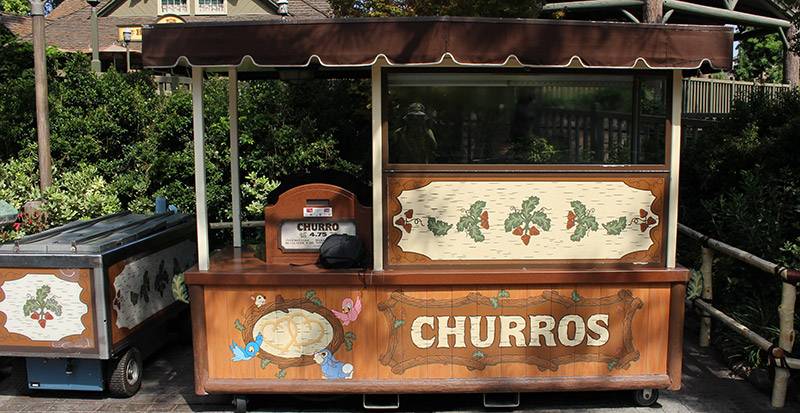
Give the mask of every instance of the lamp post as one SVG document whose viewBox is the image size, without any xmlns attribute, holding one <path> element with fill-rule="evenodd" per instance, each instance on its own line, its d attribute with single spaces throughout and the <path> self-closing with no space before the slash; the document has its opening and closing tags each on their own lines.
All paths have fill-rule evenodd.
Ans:
<svg viewBox="0 0 800 413">
<path fill-rule="evenodd" d="M 50 146 L 49 116 L 45 46 L 44 4 L 43 0 L 30 0 L 31 8 L 34 55 L 35 97 L 39 163 L 40 181 L 40 189 L 43 195 L 47 188 L 51 186 L 52 180 Z"/>
<path fill-rule="evenodd" d="M 289 13 L 288 8 L 288 0 L 278 0 L 277 2 L 278 10 L 277 9 L 279 16 L 280 14 L 284 20 Z"/>
<path fill-rule="evenodd" d="M 100 0 L 87 0 L 87 2 L 91 7 L 91 26 L 92 48 L 92 54 L 91 69 L 98 73 L 101 72 L 101 63 L 99 59 L 99 50 L 98 27 L 97 13 L 96 6 L 99 4 Z"/>
<path fill-rule="evenodd" d="M 123 31 L 123 43 L 125 47 L 126 51 L 126 72 L 129 72 L 131 67 L 130 62 L 130 49 L 129 45 L 132 37 L 132 32 L 130 28 L 125 28 Z"/>
</svg>

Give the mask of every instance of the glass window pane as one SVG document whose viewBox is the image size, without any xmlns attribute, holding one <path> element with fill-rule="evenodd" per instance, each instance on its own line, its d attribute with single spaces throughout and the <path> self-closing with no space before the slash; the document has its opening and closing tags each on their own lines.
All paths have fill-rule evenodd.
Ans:
<svg viewBox="0 0 800 413">
<path fill-rule="evenodd" d="M 633 138 L 636 126 L 633 120 L 634 76 L 569 75 L 416 74 L 395 73 L 388 77 L 388 108 L 389 162 L 416 164 L 636 164 Z M 663 163 L 663 132 L 665 128 L 665 104 L 663 79 L 653 78 L 662 84 L 641 83 L 651 92 L 644 93 L 652 107 L 640 124 L 652 129 L 640 129 L 641 155 L 640 162 Z M 649 115 L 660 106 L 655 101 L 662 102 L 660 115 Z M 658 144 L 661 139 L 661 152 L 647 145 Z"/>
</svg>

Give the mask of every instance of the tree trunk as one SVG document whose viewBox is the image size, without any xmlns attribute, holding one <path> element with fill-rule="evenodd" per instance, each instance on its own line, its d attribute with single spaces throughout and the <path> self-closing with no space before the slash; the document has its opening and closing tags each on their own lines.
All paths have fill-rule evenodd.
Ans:
<svg viewBox="0 0 800 413">
<path fill-rule="evenodd" d="M 791 84 L 792 88 L 797 88 L 800 83 L 800 56 L 790 50 L 786 50 L 784 61 L 784 71 L 783 75 L 785 83 Z M 786 35 L 790 45 L 796 47 L 800 46 L 794 38 L 798 33 L 798 29 L 797 24 L 792 24 L 792 26 L 787 30 Z"/>
<path fill-rule="evenodd" d="M 661 23 L 663 15 L 663 0 L 646 0 L 643 7 L 643 23 Z"/>
</svg>

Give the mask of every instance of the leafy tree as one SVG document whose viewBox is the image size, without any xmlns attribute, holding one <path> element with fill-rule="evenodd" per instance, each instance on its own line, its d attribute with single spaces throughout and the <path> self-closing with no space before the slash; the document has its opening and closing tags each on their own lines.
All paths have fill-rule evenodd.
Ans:
<svg viewBox="0 0 800 413">
<path fill-rule="evenodd" d="M 28 0 L 0 0 L 0 11 L 17 14 L 27 14 L 30 10 L 30 4 Z"/>
<path fill-rule="evenodd" d="M 783 79 L 783 68 L 784 50 L 782 41 L 777 33 L 773 33 L 762 36 L 749 38 L 740 42 L 737 47 L 738 53 L 735 62 L 735 67 L 733 71 L 734 76 L 737 80 L 750 81 L 756 81 L 770 83 L 781 83 Z"/>
<path fill-rule="evenodd" d="M 439 16 L 471 16 L 494 17 L 528 18 L 537 16 L 544 2 L 543 0 L 520 1 L 496 0 L 331 0 L 331 5 L 336 17 L 378 17 Z"/>
</svg>

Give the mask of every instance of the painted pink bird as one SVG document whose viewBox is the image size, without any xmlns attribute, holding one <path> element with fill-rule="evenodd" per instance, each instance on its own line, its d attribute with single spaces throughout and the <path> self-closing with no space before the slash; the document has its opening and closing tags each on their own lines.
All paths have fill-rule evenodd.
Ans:
<svg viewBox="0 0 800 413">
<path fill-rule="evenodd" d="M 342 326 L 347 326 L 351 322 L 355 321 L 362 309 L 362 305 L 359 293 L 357 296 L 355 304 L 351 298 L 345 298 L 342 303 L 342 310 L 341 312 L 331 309 L 335 316 L 342 321 Z"/>
</svg>

